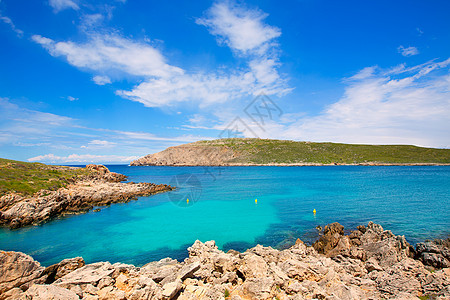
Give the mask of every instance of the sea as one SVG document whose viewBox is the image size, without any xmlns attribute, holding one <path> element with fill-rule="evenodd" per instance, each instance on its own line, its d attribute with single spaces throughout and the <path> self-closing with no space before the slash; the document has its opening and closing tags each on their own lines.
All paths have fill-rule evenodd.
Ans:
<svg viewBox="0 0 450 300">
<path fill-rule="evenodd" d="M 181 261 L 188 256 L 187 248 L 197 240 L 204 242 L 214 240 L 219 249 L 226 251 L 230 249 L 243 251 L 258 244 L 283 249 L 292 245 L 298 238 L 310 245 L 319 236 L 318 226 L 324 227 L 328 223 L 339 222 L 349 231 L 370 221 L 380 224 L 397 235 L 404 235 L 409 243 L 414 244 L 428 239 L 445 238 L 450 235 L 450 166 L 333 166 L 277 167 L 269 166 L 235 167 L 181 167 L 109 165 L 109 170 L 127 175 L 128 181 L 171 184 L 176 187 L 174 191 L 138 198 L 127 203 L 114 204 L 83 214 L 62 217 L 39 226 L 32 226 L 14 230 L 0 227 L 0 249 L 22 251 L 47 266 L 68 258 L 80 256 L 88 263 L 101 261 L 120 262 L 141 266 L 148 262 L 170 257 Z"/>
</svg>

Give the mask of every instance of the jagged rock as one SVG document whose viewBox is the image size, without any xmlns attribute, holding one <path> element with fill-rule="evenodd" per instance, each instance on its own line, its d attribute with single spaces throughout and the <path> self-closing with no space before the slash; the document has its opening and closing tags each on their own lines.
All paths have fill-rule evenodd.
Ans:
<svg viewBox="0 0 450 300">
<path fill-rule="evenodd" d="M 247 278 L 251 278 L 264 277 L 268 272 L 268 266 L 264 259 L 260 256 L 256 255 L 252 253 L 245 253 L 245 255 L 240 264 L 239 270 L 247 280 Z"/>
<path fill-rule="evenodd" d="M 27 291 L 21 298 L 25 299 L 42 300 L 76 300 L 80 299 L 77 294 L 67 289 L 60 287 L 52 285 L 38 285 L 34 284 Z"/>
<path fill-rule="evenodd" d="M 87 265 L 72 272 L 62 277 L 54 282 L 54 284 L 63 287 L 70 287 L 71 285 L 75 285 L 90 284 L 96 287 L 100 281 L 100 280 L 111 275 L 114 271 L 114 269 L 109 262 L 100 262 Z"/>
<path fill-rule="evenodd" d="M 99 300 L 124 300 L 126 299 L 126 295 L 123 291 L 116 289 L 112 286 L 108 286 L 99 290 L 97 294 L 98 294 Z"/>
<path fill-rule="evenodd" d="M 375 258 L 371 258 L 365 262 L 365 266 L 366 268 L 369 273 L 373 271 L 381 271 L 383 270 L 380 265 L 379 267 L 378 261 Z"/>
<path fill-rule="evenodd" d="M 181 279 L 182 281 L 188 278 L 192 277 L 195 272 L 200 269 L 200 264 L 199 262 L 195 262 L 184 266 L 179 270 L 177 274 L 177 278 Z"/>
<path fill-rule="evenodd" d="M 200 299 L 206 300 L 221 299 L 237 299 L 415 299 L 422 295 L 431 299 L 450 299 L 450 268 L 430 272 L 421 261 L 410 257 L 413 251 L 403 236 L 398 236 L 376 224 L 370 222 L 367 227 L 361 227 L 347 235 L 343 235 L 343 228 L 338 224 L 327 224 L 320 252 L 326 248 L 327 256 L 319 253 L 299 240 L 291 247 L 282 251 L 258 245 L 242 253 L 235 251 L 222 252 L 213 241 L 203 242 L 197 241 L 188 249 L 189 257 L 182 262 L 167 258 L 156 262 L 149 263 L 140 268 L 130 265 L 118 263 L 112 265 L 106 262 L 90 264 L 80 267 L 84 263 L 81 258 L 65 260 L 44 270 L 30 257 L 20 253 L 6 260 L 5 251 L 0 258 L 0 278 L 9 284 L 0 299 L 26 299 L 32 293 L 47 293 L 48 297 L 58 297 L 60 293 L 91 300 L 114 299 L 146 299 L 165 300 L 177 298 L 181 300 Z M 420 246 L 417 253 L 441 253 L 444 257 L 448 246 L 442 242 L 439 247 L 434 244 Z M 12 274 L 25 274 L 20 279 Z M 46 281 L 53 283 L 45 285 L 37 285 Z M 14 276 L 10 282 L 8 275 Z M 25 290 L 33 284 L 33 289 Z"/>
<path fill-rule="evenodd" d="M 5 292 L 0 294 L 0 300 L 11 299 L 17 299 L 22 298 L 22 296 L 24 293 L 22 289 L 18 288 L 13 288 Z"/>
<path fill-rule="evenodd" d="M 162 184 L 158 185 L 150 183 L 123 183 L 119 182 L 126 179 L 126 176 L 111 172 L 106 167 L 99 165 L 88 165 L 88 169 L 94 171 L 83 177 L 78 178 L 72 183 L 67 186 L 54 191 L 41 191 L 30 197 L 25 197 L 15 194 L 7 194 L 0 197 L 0 225 L 5 225 L 11 228 L 17 228 L 29 225 L 35 225 L 43 223 L 61 215 L 87 212 L 95 206 L 103 206 L 113 203 L 126 202 L 138 196 L 149 195 L 174 189 L 168 185 Z"/>
<path fill-rule="evenodd" d="M 450 238 L 444 240 L 440 240 L 430 241 L 422 243 L 418 243 L 416 247 L 416 257 L 422 261 L 426 265 L 432 266 L 436 268 L 446 268 L 450 267 Z"/>
<path fill-rule="evenodd" d="M 249 297 L 251 299 L 269 299 L 273 291 L 274 285 L 274 280 L 270 277 L 259 277 L 257 278 L 251 278 L 245 281 L 242 286 L 242 290 L 245 296 Z"/>
<path fill-rule="evenodd" d="M 428 274 L 423 283 L 422 284 L 424 294 L 429 295 L 438 295 L 446 297 L 450 300 L 450 268 L 446 268 L 436 272 Z"/>
<path fill-rule="evenodd" d="M 181 289 L 182 287 L 182 282 L 179 280 L 175 280 L 177 281 L 167 283 L 162 287 L 163 291 L 162 290 L 162 295 L 164 298 L 169 300 L 174 298 Z"/>
<path fill-rule="evenodd" d="M 326 225 L 324 229 L 323 236 L 320 237 L 319 240 L 314 243 L 313 246 L 316 251 L 322 254 L 326 254 L 331 250 L 336 247 L 339 241 L 341 236 L 343 236 L 344 232 L 344 226 L 343 226 L 338 223 L 331 223 L 333 224 Z"/>
<path fill-rule="evenodd" d="M 25 286 L 29 284 L 33 281 L 41 277 L 43 272 L 44 268 L 30 256 L 20 252 L 8 251 L 0 251 L 0 295 L 7 291 L 16 287 L 20 287 Z"/>
<path fill-rule="evenodd" d="M 84 266 L 85 264 L 84 260 L 80 257 L 75 257 L 77 258 L 65 259 L 58 263 L 50 266 L 46 268 L 45 269 L 43 273 L 47 275 L 47 279 L 46 279 L 45 283 L 49 284 L 62 277 L 75 270 Z"/>
</svg>

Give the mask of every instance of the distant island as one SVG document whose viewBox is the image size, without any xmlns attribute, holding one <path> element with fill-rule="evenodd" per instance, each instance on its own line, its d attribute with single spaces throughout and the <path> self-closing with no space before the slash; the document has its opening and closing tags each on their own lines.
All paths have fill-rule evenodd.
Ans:
<svg viewBox="0 0 450 300">
<path fill-rule="evenodd" d="M 287 166 L 331 165 L 450 165 L 450 149 L 427 148 L 409 145 L 376 145 L 346 144 L 325 142 L 323 143 L 251 138 L 230 138 L 196 142 L 168 148 L 160 152 L 148 155 L 131 162 L 130 166 L 146 166 L 150 165 L 173 166 L 241 166 L 264 165 Z"/>
</svg>

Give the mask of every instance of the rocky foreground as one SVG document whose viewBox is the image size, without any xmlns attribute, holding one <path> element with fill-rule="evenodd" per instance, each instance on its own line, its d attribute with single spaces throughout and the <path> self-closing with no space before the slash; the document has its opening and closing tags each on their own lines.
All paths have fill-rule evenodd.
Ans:
<svg viewBox="0 0 450 300">
<path fill-rule="evenodd" d="M 88 165 L 86 168 L 90 170 L 89 175 L 83 176 L 75 179 L 72 183 L 67 186 L 54 191 L 42 190 L 30 197 L 15 193 L 9 193 L 0 197 L 0 224 L 12 228 L 17 228 L 29 225 L 37 225 L 59 216 L 86 212 L 97 206 L 102 206 L 120 202 L 126 202 L 138 196 L 145 196 L 174 189 L 171 186 L 163 184 L 158 185 L 151 183 L 121 183 L 126 179 L 126 175 L 110 172 L 105 166 L 97 165 Z"/>
<path fill-rule="evenodd" d="M 298 239 L 294 246 L 283 251 L 259 245 L 242 253 L 231 250 L 226 253 L 217 249 L 214 241 L 203 243 L 197 240 L 188 250 L 190 255 L 183 263 L 167 258 L 157 262 L 152 262 L 140 267 L 118 263 L 101 262 L 85 265 L 82 258 L 67 259 L 46 268 L 41 266 L 29 256 L 19 252 L 0 252 L 0 299 L 194 299 L 402 299 L 450 299 L 450 239 L 421 243 L 415 249 L 407 243 L 403 236 L 396 236 L 371 221 L 367 226 L 360 226 L 349 235 L 344 236 L 344 228 L 336 222 L 326 226 L 319 240 L 311 248 Z"/>
</svg>

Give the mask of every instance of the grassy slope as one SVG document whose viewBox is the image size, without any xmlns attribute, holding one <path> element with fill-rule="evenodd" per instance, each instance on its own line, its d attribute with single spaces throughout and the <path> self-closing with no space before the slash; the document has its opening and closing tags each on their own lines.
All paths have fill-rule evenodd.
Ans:
<svg viewBox="0 0 450 300">
<path fill-rule="evenodd" d="M 241 156 L 231 162 L 242 163 L 254 163 L 258 164 L 275 163 L 342 163 L 346 164 L 372 162 L 383 163 L 450 163 L 450 149 L 444 149 L 424 148 L 415 146 L 403 145 L 366 145 L 327 143 L 298 142 L 282 140 L 252 139 L 220 139 L 222 140 L 205 141 L 197 142 L 201 144 L 215 146 L 227 146 L 238 152 Z"/>
<path fill-rule="evenodd" d="M 51 166 L 39 163 L 30 163 L 5 159 L 0 159 L 0 196 L 10 191 L 14 191 L 26 195 L 30 195 L 42 189 L 55 190 L 68 184 L 70 179 L 78 176 L 88 174 L 89 170 L 57 166 Z"/>
</svg>

